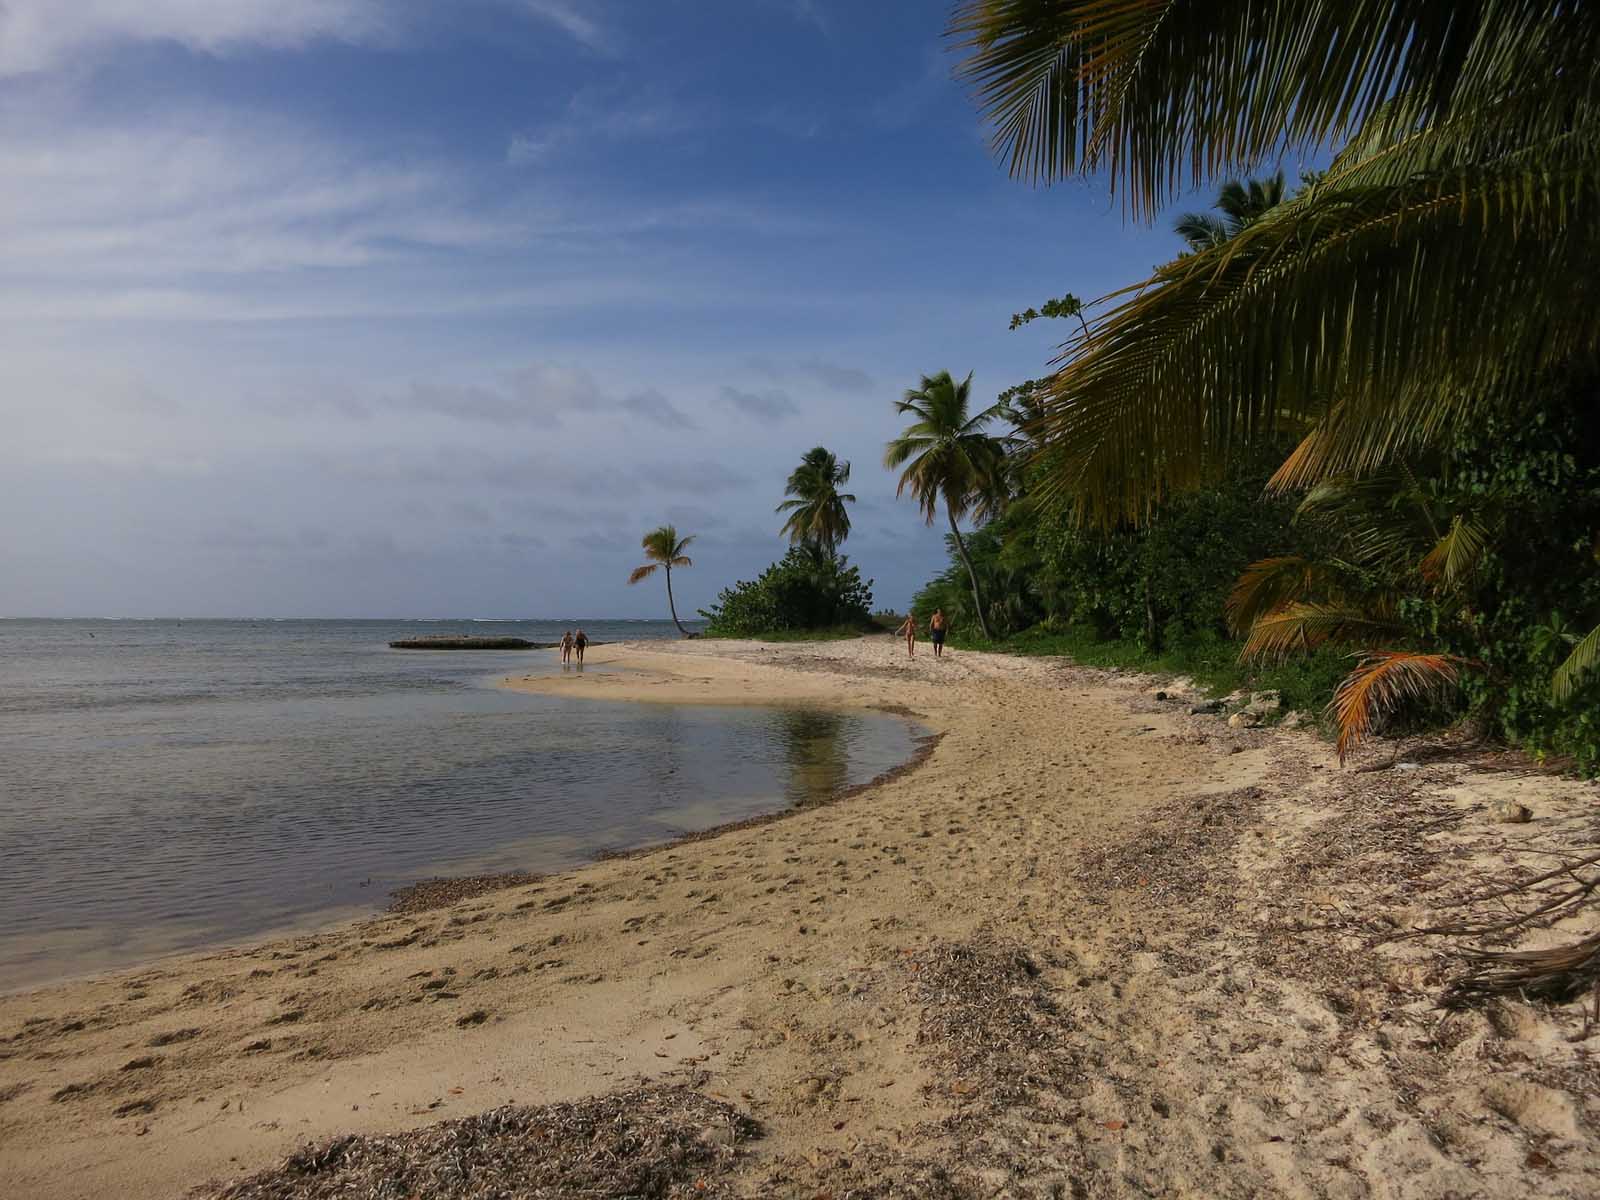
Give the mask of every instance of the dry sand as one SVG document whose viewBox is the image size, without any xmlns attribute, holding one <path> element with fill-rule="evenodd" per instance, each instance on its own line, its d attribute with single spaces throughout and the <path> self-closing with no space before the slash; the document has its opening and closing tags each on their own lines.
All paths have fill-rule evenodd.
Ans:
<svg viewBox="0 0 1600 1200">
<path fill-rule="evenodd" d="M 374 919 L 324 934 L 159 962 L 146 969 L 0 998 L 0 1196 L 35 1199 L 206 1195 L 333 1135 L 404 1131 L 511 1103 L 547 1105 L 615 1092 L 659 1106 L 690 1092 L 760 1124 L 762 1135 L 714 1156 L 719 1176 L 669 1183 L 684 1194 L 831 1196 L 1575 1197 L 1600 1195 L 1600 1037 L 1578 1011 L 1501 1002 L 1484 1011 L 1444 1015 L 1433 1006 L 1450 967 L 1431 945 L 1393 938 L 1545 844 L 1600 841 L 1593 787 L 1442 759 L 1411 770 L 1343 771 L 1312 737 L 1237 729 L 1154 696 L 1152 684 L 1044 661 L 958 653 L 939 663 L 882 638 L 781 647 L 723 642 L 596 648 L 589 660 L 629 669 L 516 683 L 578 696 L 705 703 L 794 703 L 913 710 L 940 738 L 920 766 L 827 807 L 472 898 L 449 908 Z M 1528 826 L 1486 822 L 1486 805 L 1511 794 L 1535 810 Z M 1531 936 L 1546 945 L 1595 928 L 1581 918 Z M 555 1117 L 491 1120 L 503 1132 Z M 351 1161 L 393 1161 L 390 1143 Z M 439 1145 L 473 1123 L 428 1135 Z"/>
</svg>

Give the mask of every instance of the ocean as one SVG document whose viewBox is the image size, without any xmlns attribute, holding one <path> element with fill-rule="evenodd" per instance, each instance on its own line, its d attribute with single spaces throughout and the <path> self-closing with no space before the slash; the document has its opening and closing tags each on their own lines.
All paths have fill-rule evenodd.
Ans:
<svg viewBox="0 0 1600 1200">
<path fill-rule="evenodd" d="M 394 888 L 430 877 L 523 869 L 538 873 L 576 866 L 607 850 L 629 848 L 779 809 L 870 780 L 913 755 L 920 729 L 902 717 L 795 709 L 646 705 L 518 694 L 493 686 L 504 674 L 560 670 L 554 651 L 458 652 L 389 650 L 393 638 L 451 631 L 552 641 L 577 621 L 47 620 L 0 620 L 0 987 L 8 990 L 138 962 L 161 954 L 231 943 L 376 912 Z M 677 636 L 669 621 L 584 621 L 596 642 Z"/>
</svg>

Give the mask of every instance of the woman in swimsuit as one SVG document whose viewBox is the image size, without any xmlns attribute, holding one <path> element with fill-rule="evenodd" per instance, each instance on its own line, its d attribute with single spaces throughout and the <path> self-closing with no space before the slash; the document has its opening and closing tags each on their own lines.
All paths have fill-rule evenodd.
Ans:
<svg viewBox="0 0 1600 1200">
<path fill-rule="evenodd" d="M 576 655 L 576 661 L 580 668 L 583 664 L 585 649 L 588 643 L 588 638 L 584 631 L 580 627 L 576 632 L 573 643 Z"/>
<path fill-rule="evenodd" d="M 917 623 L 914 614 L 908 614 L 906 620 L 896 632 L 905 638 L 909 658 L 915 656 L 915 640 L 917 632 Z"/>
<path fill-rule="evenodd" d="M 947 621 L 941 609 L 937 609 L 930 618 L 930 634 L 936 659 L 941 657 L 947 629 Z"/>
<path fill-rule="evenodd" d="M 573 640 L 573 636 L 571 630 L 564 631 L 560 641 L 561 659 L 563 665 L 569 664 L 572 656 Z"/>
</svg>

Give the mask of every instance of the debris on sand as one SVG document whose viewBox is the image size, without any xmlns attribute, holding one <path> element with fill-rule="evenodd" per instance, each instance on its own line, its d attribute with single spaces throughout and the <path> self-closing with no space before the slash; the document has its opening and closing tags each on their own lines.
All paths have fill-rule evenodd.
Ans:
<svg viewBox="0 0 1600 1200">
<path fill-rule="evenodd" d="M 618 1092 L 576 1103 L 534 1107 L 510 1106 L 396 1135 L 343 1137 L 290 1156 L 277 1168 L 223 1187 L 197 1190 L 191 1200 L 411 1200 L 499 1200 L 503 1198 L 598 1200 L 627 1196 L 648 1200 L 733 1196 L 726 1177 L 739 1156 L 741 1144 L 760 1135 L 758 1124 L 732 1107 L 685 1087 L 656 1085 Z"/>
<path fill-rule="evenodd" d="M 448 907 L 464 900 L 488 893 L 537 882 L 541 877 L 522 871 L 513 872 L 429 879 L 394 890 L 387 908 L 389 913 L 406 914 Z"/>
</svg>

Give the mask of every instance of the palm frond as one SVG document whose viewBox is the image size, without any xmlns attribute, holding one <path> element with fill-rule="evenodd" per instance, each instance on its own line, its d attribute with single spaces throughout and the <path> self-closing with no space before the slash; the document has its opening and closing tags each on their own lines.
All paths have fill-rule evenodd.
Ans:
<svg viewBox="0 0 1600 1200">
<path fill-rule="evenodd" d="M 654 574 L 658 568 L 658 564 L 650 563 L 635 568 L 629 575 L 628 584 L 633 585 L 638 583 Z"/>
<path fill-rule="evenodd" d="M 1474 664 L 1454 655 L 1381 650 L 1366 656 L 1338 687 L 1329 708 L 1339 728 L 1337 751 L 1341 765 L 1352 751 L 1370 736 L 1376 721 L 1410 703 L 1447 696 L 1458 685 L 1461 669 Z"/>
<path fill-rule="evenodd" d="M 1349 191 L 1315 189 L 1272 210 L 1225 245 L 1164 267 L 1101 321 L 1092 340 L 1067 347 L 1043 399 L 1040 452 L 1052 465 L 1049 493 L 1097 521 L 1139 520 L 1167 492 L 1198 486 L 1216 475 L 1233 451 L 1299 424 L 1317 426 L 1295 453 L 1299 483 L 1313 460 L 1318 474 L 1367 472 L 1432 443 L 1470 414 L 1516 405 L 1539 370 L 1600 351 L 1600 296 L 1588 264 L 1600 250 L 1600 126 L 1569 133 L 1506 160 L 1394 185 Z"/>
<path fill-rule="evenodd" d="M 1241 652 L 1241 660 L 1280 660 L 1295 654 L 1307 653 L 1329 642 L 1370 646 L 1403 633 L 1403 628 L 1387 608 L 1336 600 L 1291 602 L 1257 618 L 1251 626 Z"/>
<path fill-rule="evenodd" d="M 1258 619 L 1291 603 L 1309 599 L 1313 592 L 1328 587 L 1331 573 L 1325 565 L 1301 556 L 1278 556 L 1257 561 L 1247 566 L 1234 585 L 1224 605 L 1224 614 L 1230 629 L 1237 636 L 1246 633 Z"/>
<path fill-rule="evenodd" d="M 1014 175 L 1037 183 L 1104 171 L 1137 215 L 1146 215 L 1182 188 L 1224 174 L 1240 174 L 1282 151 L 1329 143 L 1396 109 L 1415 124 L 1441 123 L 1503 95 L 1508 77 L 1566 87 L 1592 67 L 1600 25 L 1594 6 L 1571 0 L 1485 0 L 1469 5 L 1423 0 L 1280 0 L 1272 5 L 1219 4 L 1212 0 L 961 0 L 948 33 L 965 56 L 957 74 L 969 82 L 992 132 L 993 147 Z M 1565 114 L 1552 102 L 1534 128 L 1547 134 L 1564 126 Z"/>
<path fill-rule="evenodd" d="M 1558 703 L 1569 699 L 1582 677 L 1600 662 L 1600 625 L 1578 642 L 1569 655 L 1557 670 L 1552 679 L 1552 696 Z"/>
<path fill-rule="evenodd" d="M 1489 530 L 1482 521 L 1468 514 L 1457 514 L 1436 544 L 1421 561 L 1420 570 L 1424 579 L 1437 588 L 1443 589 L 1452 588 L 1464 581 L 1477 567 L 1489 542 Z"/>
</svg>

